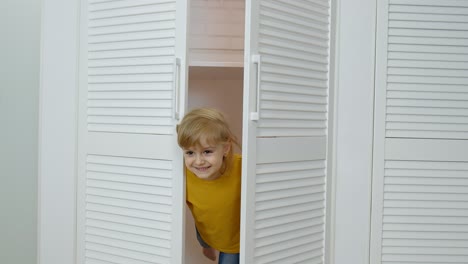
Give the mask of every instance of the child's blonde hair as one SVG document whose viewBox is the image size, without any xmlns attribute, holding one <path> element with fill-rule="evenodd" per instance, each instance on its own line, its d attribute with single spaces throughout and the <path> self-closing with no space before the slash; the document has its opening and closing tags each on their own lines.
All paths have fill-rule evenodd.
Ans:
<svg viewBox="0 0 468 264">
<path fill-rule="evenodd" d="M 232 145 L 225 159 L 226 164 L 225 169 L 231 165 L 233 154 L 233 145 L 239 146 L 236 138 L 231 131 L 227 122 L 223 114 L 218 110 L 211 108 L 196 108 L 187 113 L 182 120 L 179 125 L 177 125 L 176 129 L 178 136 L 178 143 L 181 148 L 191 148 L 189 147 L 200 145 L 203 138 L 208 144 L 215 144 L 228 143 Z"/>
</svg>

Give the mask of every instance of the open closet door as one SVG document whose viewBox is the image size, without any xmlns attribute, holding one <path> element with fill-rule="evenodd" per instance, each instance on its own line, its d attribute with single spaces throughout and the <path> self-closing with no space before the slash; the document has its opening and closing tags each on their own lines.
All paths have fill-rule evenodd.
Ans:
<svg viewBox="0 0 468 264">
<path fill-rule="evenodd" d="M 324 263 L 326 192 L 327 121 L 329 78 L 330 26 L 330 0 L 283 0 L 279 1 L 263 0 L 246 0 L 246 22 L 244 98 L 243 169 L 241 231 L 241 263 L 247 264 L 260 263 Z"/>
<path fill-rule="evenodd" d="M 77 263 L 162 264 L 182 264 L 183 254 L 183 227 L 185 196 L 182 167 L 182 156 L 176 147 L 175 126 L 178 121 L 179 111 L 183 112 L 186 80 L 185 60 L 186 54 L 186 1 L 152 0 L 131 0 L 111 1 L 90 0 L 81 2 L 80 67 L 78 164 L 77 181 L 77 218 Z"/>
<path fill-rule="evenodd" d="M 370 263 L 377 264 L 386 263 L 467 263 L 468 259 L 468 77 L 468 2 L 443 0 L 421 1 L 386 0 L 377 2 L 377 38 L 375 122 L 372 225 Z"/>
</svg>

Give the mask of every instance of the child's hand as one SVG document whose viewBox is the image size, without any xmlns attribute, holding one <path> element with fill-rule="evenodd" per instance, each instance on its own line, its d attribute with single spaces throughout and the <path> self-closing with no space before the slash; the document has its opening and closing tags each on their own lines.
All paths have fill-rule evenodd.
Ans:
<svg viewBox="0 0 468 264">
<path fill-rule="evenodd" d="M 203 254 L 209 259 L 213 261 L 217 260 L 216 259 L 216 253 L 214 249 L 210 247 L 211 248 L 203 248 Z"/>
</svg>

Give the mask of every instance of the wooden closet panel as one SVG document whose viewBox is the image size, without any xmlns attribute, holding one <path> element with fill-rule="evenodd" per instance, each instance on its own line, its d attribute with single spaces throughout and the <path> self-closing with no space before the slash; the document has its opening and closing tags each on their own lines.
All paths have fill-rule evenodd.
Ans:
<svg viewBox="0 0 468 264">
<path fill-rule="evenodd" d="M 389 1 L 388 14 L 387 108 L 386 125 L 386 137 L 430 138 L 468 139 L 468 41 L 466 37 L 468 33 L 468 5 L 460 1 L 441 1 L 425 2 L 403 1 Z"/>
<path fill-rule="evenodd" d="M 98 259 L 102 261 L 113 261 L 131 263 L 138 260 L 138 263 L 170 263 L 171 250 L 172 194 L 172 165 L 171 161 L 155 160 L 145 160 L 132 158 L 89 155 L 87 159 L 86 192 L 86 227 L 85 231 L 86 249 L 86 257 L 90 259 Z"/>
<path fill-rule="evenodd" d="M 466 74 L 468 65 L 468 43 L 466 37 L 468 33 L 468 3 L 461 1 L 444 1 L 440 0 L 424 1 L 390 0 L 379 2 L 377 14 L 377 37 L 375 130 L 371 250 L 371 263 L 461 263 L 466 262 L 468 241 L 467 230 L 468 189 L 467 185 L 468 153 L 468 79 Z"/>
<path fill-rule="evenodd" d="M 325 260 L 325 252 L 327 161 L 327 138 L 330 47 L 330 1 L 246 1 L 250 4 L 246 8 L 251 24 L 246 26 L 246 39 L 251 41 L 246 43 L 246 55 L 249 63 L 245 65 L 244 84 L 244 135 L 243 155 L 249 157 L 243 164 L 243 209 L 241 227 L 242 234 L 241 263 L 301 263 L 322 264 Z"/>
<path fill-rule="evenodd" d="M 120 1 L 90 2 L 87 33 L 88 37 L 87 53 L 88 61 L 88 120 L 88 131 L 160 134 L 173 134 L 172 123 L 172 115 L 175 44 L 175 1 L 147 1 Z"/>
<path fill-rule="evenodd" d="M 382 237 L 382 263 L 406 262 L 419 263 L 463 263 L 468 257 L 468 197 L 468 162 L 420 161 L 401 161 L 389 159 L 385 161 L 385 166 Z"/>
<path fill-rule="evenodd" d="M 325 1 L 308 2 L 290 1 L 260 1 L 260 18 L 258 51 L 261 56 L 260 115 L 258 136 L 322 136 L 326 134 L 328 92 L 329 46 L 329 3 Z"/>
<path fill-rule="evenodd" d="M 175 129 L 178 111 L 183 112 L 185 106 L 179 107 L 185 92 L 185 37 L 186 11 L 185 2 L 173 0 L 149 0 L 91 1 L 81 3 L 79 118 L 77 193 L 77 263 L 113 263 L 138 264 L 151 263 L 170 264 L 182 262 L 183 234 L 181 230 L 184 210 L 184 192 L 182 157 L 175 140 Z"/>
<path fill-rule="evenodd" d="M 323 235 L 325 227 L 323 219 L 325 207 L 325 162 L 321 160 L 311 160 L 283 163 L 265 163 L 257 165 L 257 179 L 255 227 L 256 231 L 255 238 L 256 243 L 255 258 L 258 263 L 268 263 L 284 259 L 291 261 L 319 261 L 323 255 L 324 246 L 323 241 Z"/>
</svg>

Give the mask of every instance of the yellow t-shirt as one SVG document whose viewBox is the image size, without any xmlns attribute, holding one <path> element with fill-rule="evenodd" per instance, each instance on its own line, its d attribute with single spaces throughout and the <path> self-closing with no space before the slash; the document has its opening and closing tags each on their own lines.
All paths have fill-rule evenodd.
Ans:
<svg viewBox="0 0 468 264">
<path fill-rule="evenodd" d="M 214 180 L 204 180 L 200 179 L 186 168 L 186 194 L 187 192 L 186 200 L 189 207 L 195 220 L 195 224 L 202 238 L 207 244 L 221 252 L 228 253 L 239 253 L 240 229 L 240 205 L 241 183 L 241 155 L 234 154 L 232 166 L 220 177 Z"/>
</svg>

